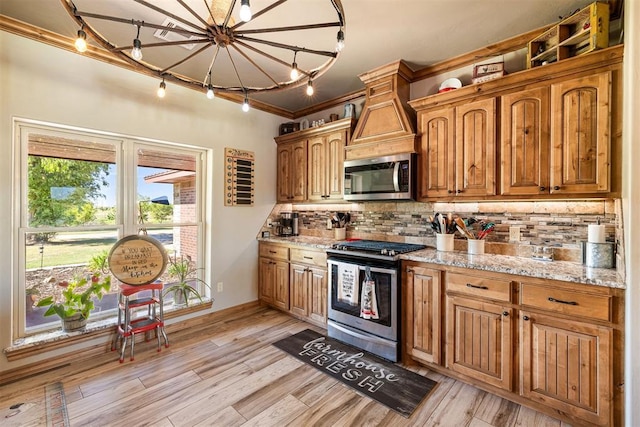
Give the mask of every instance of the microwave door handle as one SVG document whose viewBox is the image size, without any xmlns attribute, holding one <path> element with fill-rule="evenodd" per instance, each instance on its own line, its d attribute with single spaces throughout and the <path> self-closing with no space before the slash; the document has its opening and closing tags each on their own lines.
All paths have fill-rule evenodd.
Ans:
<svg viewBox="0 0 640 427">
<path fill-rule="evenodd" d="M 399 171 L 401 163 L 400 161 L 396 161 L 394 167 L 393 180 L 394 190 L 396 193 L 400 192 L 399 179 Z"/>
</svg>

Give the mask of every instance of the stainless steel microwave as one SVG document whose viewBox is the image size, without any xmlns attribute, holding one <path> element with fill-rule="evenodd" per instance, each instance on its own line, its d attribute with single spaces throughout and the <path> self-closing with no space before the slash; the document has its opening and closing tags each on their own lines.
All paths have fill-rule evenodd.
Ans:
<svg viewBox="0 0 640 427">
<path fill-rule="evenodd" d="M 348 160 L 344 162 L 344 199 L 354 201 L 363 200 L 410 200 L 414 198 L 415 176 L 415 154 L 407 153 L 396 155 L 366 159 Z"/>
</svg>

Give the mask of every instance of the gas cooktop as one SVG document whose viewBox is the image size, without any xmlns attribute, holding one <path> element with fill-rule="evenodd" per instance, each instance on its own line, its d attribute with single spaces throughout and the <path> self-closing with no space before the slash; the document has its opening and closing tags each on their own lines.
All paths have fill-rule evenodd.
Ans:
<svg viewBox="0 0 640 427">
<path fill-rule="evenodd" d="M 426 248 L 426 245 L 393 242 L 370 240 L 356 240 L 340 242 L 335 244 L 327 252 L 337 254 L 347 252 L 353 255 L 359 255 L 365 257 L 370 257 L 388 259 L 393 259 L 402 254 Z"/>
</svg>

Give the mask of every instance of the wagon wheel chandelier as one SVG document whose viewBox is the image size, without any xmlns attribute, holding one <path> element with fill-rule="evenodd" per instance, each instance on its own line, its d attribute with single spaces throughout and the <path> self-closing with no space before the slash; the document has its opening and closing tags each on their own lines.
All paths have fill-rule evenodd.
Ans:
<svg viewBox="0 0 640 427">
<path fill-rule="evenodd" d="M 158 96 L 164 97 L 167 82 L 175 82 L 202 92 L 212 99 L 216 93 L 236 94 L 244 98 L 243 110 L 249 110 L 249 94 L 281 90 L 306 85 L 306 95 L 313 95 L 313 81 L 326 72 L 335 62 L 344 46 L 345 34 L 344 12 L 340 0 L 289 0 L 253 0 L 254 4 L 260 4 L 260 9 L 252 13 L 250 0 L 240 0 L 238 8 L 235 0 L 163 0 L 159 1 L 129 0 L 125 1 L 61 0 L 62 4 L 80 27 L 75 44 L 77 51 L 84 52 L 87 48 L 87 34 L 102 47 L 142 72 L 160 78 Z M 303 39 L 312 40 L 313 46 L 299 46 L 294 43 Z M 299 20 L 298 24 L 286 22 Z"/>
</svg>

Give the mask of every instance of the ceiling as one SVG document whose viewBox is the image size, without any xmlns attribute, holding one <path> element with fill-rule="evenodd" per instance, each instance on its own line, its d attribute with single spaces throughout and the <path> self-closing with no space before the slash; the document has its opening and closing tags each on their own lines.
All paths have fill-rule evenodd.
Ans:
<svg viewBox="0 0 640 427">
<path fill-rule="evenodd" d="M 556 22 L 563 16 L 587 5 L 594 0 L 342 0 L 345 22 L 345 47 L 332 67 L 314 82 L 315 94 L 311 97 L 307 96 L 303 86 L 276 92 L 252 94 L 251 97 L 276 107 L 293 112 L 308 109 L 315 105 L 364 89 L 363 84 L 357 75 L 402 58 L 412 69 L 417 70 Z M 19 20 L 73 39 L 79 28 L 58 0 L 0 0 L 0 14 Z M 330 0 L 287 0 L 293 9 L 275 9 L 259 17 L 272 26 L 295 25 L 316 14 L 314 7 L 325 7 Z M 134 19 L 145 20 L 140 5 L 131 0 L 76 0 L 92 7 L 97 6 L 101 12 Z M 186 75 L 190 74 L 201 81 L 205 78 L 211 58 L 207 57 L 204 64 L 195 62 L 180 71 Z M 320 36 L 318 32 L 296 32 L 294 43 L 298 46 L 314 46 Z M 276 0 L 250 0 L 254 14 Z M 324 29 L 329 41 L 327 50 L 333 50 L 337 28 Z M 130 43 L 136 31 L 134 26 L 126 29 L 124 37 L 119 43 Z M 202 0 L 185 0 L 187 4 L 202 8 Z M 157 0 L 150 3 L 177 4 L 179 0 Z M 251 67 L 250 63 L 238 64 L 240 76 L 244 74 L 243 67 Z M 305 62 L 301 53 L 297 62 Z"/>
</svg>

